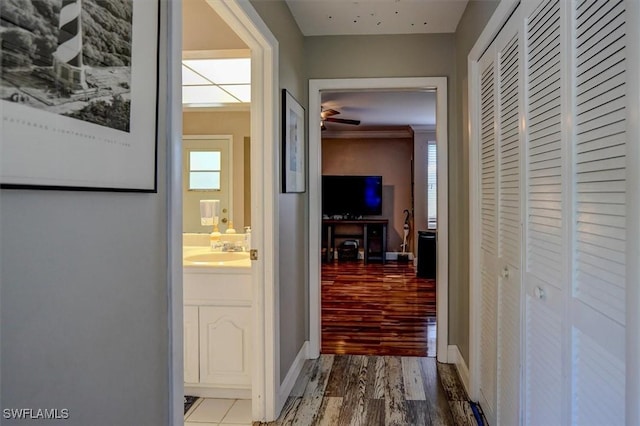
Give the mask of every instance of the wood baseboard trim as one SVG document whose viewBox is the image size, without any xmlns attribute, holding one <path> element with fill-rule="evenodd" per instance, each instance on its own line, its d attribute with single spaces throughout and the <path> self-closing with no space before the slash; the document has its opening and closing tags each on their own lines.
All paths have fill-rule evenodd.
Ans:
<svg viewBox="0 0 640 426">
<path fill-rule="evenodd" d="M 462 383 L 468 396 L 470 394 L 469 381 L 469 370 L 465 360 L 461 354 L 459 349 L 457 345 L 448 345 L 448 362 L 455 365 Z"/>
</svg>

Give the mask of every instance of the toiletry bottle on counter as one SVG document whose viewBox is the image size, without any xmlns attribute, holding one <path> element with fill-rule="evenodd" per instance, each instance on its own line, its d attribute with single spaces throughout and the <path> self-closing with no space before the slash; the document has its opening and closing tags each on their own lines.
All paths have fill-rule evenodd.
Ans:
<svg viewBox="0 0 640 426">
<path fill-rule="evenodd" d="M 235 234 L 236 232 L 236 231 L 233 227 L 233 221 L 229 220 L 229 224 L 227 230 L 224 232 L 227 234 Z"/>
<path fill-rule="evenodd" d="M 214 229 L 212 233 L 210 235 L 210 245 L 212 250 L 215 251 L 220 251 L 222 247 L 222 243 L 220 239 L 221 235 L 221 234 L 218 230 L 218 229 L 217 225 L 214 225 Z"/>
<path fill-rule="evenodd" d="M 251 228 L 248 226 L 246 226 L 245 229 L 244 242 L 243 247 L 245 252 L 247 252 L 251 250 Z"/>
</svg>

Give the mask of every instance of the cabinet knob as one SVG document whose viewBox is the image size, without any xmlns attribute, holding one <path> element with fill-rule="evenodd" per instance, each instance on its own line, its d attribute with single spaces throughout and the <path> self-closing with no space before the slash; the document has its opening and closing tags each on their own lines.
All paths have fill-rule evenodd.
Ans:
<svg viewBox="0 0 640 426">
<path fill-rule="evenodd" d="M 539 286 L 534 289 L 534 294 L 536 298 L 541 300 L 545 299 L 545 294 L 544 290 L 540 287 Z"/>
</svg>

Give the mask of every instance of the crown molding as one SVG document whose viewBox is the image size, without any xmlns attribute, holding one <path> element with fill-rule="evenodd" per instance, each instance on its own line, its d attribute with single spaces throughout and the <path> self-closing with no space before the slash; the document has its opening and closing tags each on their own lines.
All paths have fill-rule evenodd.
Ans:
<svg viewBox="0 0 640 426">
<path fill-rule="evenodd" d="M 411 126 L 364 126 L 357 129 L 349 130 L 332 130 L 330 129 L 323 131 L 321 135 L 322 139 L 392 139 L 413 138 L 414 132 Z"/>
</svg>

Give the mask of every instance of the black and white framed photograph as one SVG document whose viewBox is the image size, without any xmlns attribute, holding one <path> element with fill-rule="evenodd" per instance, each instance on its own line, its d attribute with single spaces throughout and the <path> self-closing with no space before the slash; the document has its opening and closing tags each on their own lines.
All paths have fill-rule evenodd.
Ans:
<svg viewBox="0 0 640 426">
<path fill-rule="evenodd" d="M 156 192 L 156 180 L 159 2 L 155 0 L 2 0 L 0 15 L 1 66 L 0 71 L 0 103 L 2 119 L 0 151 L 0 184 L 5 188 L 73 189 L 82 190 Z"/>
<path fill-rule="evenodd" d="M 282 101 L 283 109 L 283 127 L 282 131 L 283 139 L 283 192 L 288 193 L 298 193 L 305 192 L 305 110 L 293 96 L 284 88 Z"/>
</svg>

